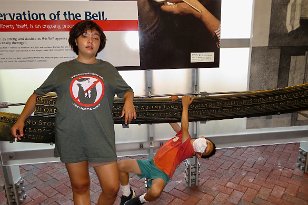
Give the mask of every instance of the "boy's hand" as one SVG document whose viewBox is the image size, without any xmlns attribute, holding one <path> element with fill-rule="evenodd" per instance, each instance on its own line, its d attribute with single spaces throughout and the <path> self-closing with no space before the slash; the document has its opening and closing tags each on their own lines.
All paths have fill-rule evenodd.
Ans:
<svg viewBox="0 0 308 205">
<path fill-rule="evenodd" d="M 182 99 L 182 106 L 184 107 L 188 107 L 193 101 L 194 97 L 190 96 L 183 96 Z"/>
<path fill-rule="evenodd" d="M 175 95 L 171 95 L 173 96 L 170 96 L 171 101 L 173 102 L 178 100 L 179 98 L 179 97 Z"/>
</svg>

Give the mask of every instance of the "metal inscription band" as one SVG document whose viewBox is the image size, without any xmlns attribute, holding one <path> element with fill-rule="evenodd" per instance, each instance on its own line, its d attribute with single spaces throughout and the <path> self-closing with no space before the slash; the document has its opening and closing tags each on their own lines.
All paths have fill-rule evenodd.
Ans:
<svg viewBox="0 0 308 205">
<path fill-rule="evenodd" d="M 281 89 L 257 91 L 252 91 L 233 93 L 228 93 L 196 97 L 189 108 L 189 121 L 199 121 L 218 120 L 236 118 L 261 116 L 288 113 L 308 109 L 308 83 Z M 56 112 L 55 103 L 57 97 L 43 96 L 38 96 L 37 101 L 36 110 L 33 116 L 29 117 L 26 123 L 25 131 L 26 135 L 21 141 L 36 142 L 42 142 L 47 143 L 54 142 L 54 119 Z M 134 124 L 180 122 L 181 118 L 182 105 L 180 100 L 173 102 L 168 98 L 135 98 L 134 103 L 137 114 L 137 119 L 132 122 Z M 10 113 L 0 113 L 0 141 L 7 141 L 12 140 L 9 132 L 10 128 L 14 123 L 18 116 Z M 123 124 L 124 120 L 120 117 L 122 111 L 123 103 L 123 99 L 115 99 L 113 110 L 113 116 L 115 124 Z"/>
</svg>

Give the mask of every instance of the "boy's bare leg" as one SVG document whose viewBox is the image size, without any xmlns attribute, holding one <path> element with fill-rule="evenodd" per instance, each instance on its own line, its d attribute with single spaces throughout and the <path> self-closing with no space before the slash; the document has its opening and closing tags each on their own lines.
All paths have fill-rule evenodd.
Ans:
<svg viewBox="0 0 308 205">
<path fill-rule="evenodd" d="M 129 173 L 141 174 L 141 171 L 138 164 L 136 160 L 130 159 L 132 160 L 119 160 L 118 162 L 118 166 L 120 174 L 120 184 L 123 185 L 123 186 L 128 184 L 129 182 Z"/>
<path fill-rule="evenodd" d="M 120 173 L 120 180 L 121 186 L 124 186 L 129 184 L 129 173 L 141 174 L 141 171 L 138 164 L 136 160 L 120 160 L 119 162 L 118 160 L 118 165 Z M 152 181 L 152 185 L 150 189 L 146 192 L 144 199 L 147 201 L 153 201 L 157 199 L 161 194 L 165 186 L 166 185 L 164 180 L 159 178 L 160 179 L 155 179 Z"/>
<path fill-rule="evenodd" d="M 160 197 L 161 194 L 165 186 L 166 185 L 164 180 L 160 178 L 159 178 L 152 180 L 152 185 L 148 190 L 146 193 L 145 197 L 144 197 L 146 201 L 153 201 Z"/>
<path fill-rule="evenodd" d="M 129 181 L 129 173 L 132 173 L 141 174 L 141 171 L 137 162 L 137 160 L 119 160 L 118 163 L 119 174 L 120 178 L 121 190 L 121 200 L 120 205 L 122 205 L 131 199 L 135 197 L 135 193 L 130 186 Z"/>
</svg>

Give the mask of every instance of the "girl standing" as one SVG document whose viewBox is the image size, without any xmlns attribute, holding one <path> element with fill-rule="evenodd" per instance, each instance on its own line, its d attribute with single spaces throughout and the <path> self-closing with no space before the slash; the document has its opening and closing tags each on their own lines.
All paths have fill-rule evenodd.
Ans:
<svg viewBox="0 0 308 205">
<path fill-rule="evenodd" d="M 103 190 L 98 200 L 98 205 L 109 204 L 113 204 L 116 198 L 119 187 L 119 174 L 117 166 L 117 159 L 115 145 L 115 140 L 114 125 L 112 113 L 113 102 L 115 94 L 120 97 L 124 97 L 124 104 L 122 112 L 126 124 L 137 117 L 133 103 L 133 91 L 122 78 L 114 66 L 107 62 L 96 58 L 97 54 L 105 47 L 106 41 L 106 36 L 100 27 L 94 21 L 81 21 L 72 27 L 69 34 L 69 43 L 73 51 L 77 54 L 77 58 L 73 60 L 61 63 L 57 65 L 45 81 L 29 98 L 20 116 L 17 121 L 13 126 L 11 130 L 13 136 L 19 139 L 24 135 L 23 131 L 25 120 L 32 114 L 35 109 L 36 99 L 37 95 L 43 95 L 49 92 L 55 92 L 57 96 L 56 109 L 57 107 L 56 122 L 56 128 L 55 156 L 59 156 L 61 161 L 65 163 L 70 179 L 72 187 L 74 204 L 79 205 L 90 205 L 90 186 L 89 165 L 93 166 Z"/>
</svg>

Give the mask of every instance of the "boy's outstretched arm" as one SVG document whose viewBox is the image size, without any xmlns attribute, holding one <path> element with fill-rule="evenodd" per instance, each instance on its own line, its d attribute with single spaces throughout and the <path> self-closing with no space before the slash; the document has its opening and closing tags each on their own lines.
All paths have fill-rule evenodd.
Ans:
<svg viewBox="0 0 308 205">
<path fill-rule="evenodd" d="M 182 112 L 181 123 L 182 135 L 183 133 L 182 139 L 182 143 L 184 142 L 190 137 L 188 129 L 189 127 L 188 110 L 189 106 L 192 102 L 193 101 L 193 97 L 189 96 L 183 96 L 182 99 Z"/>
<path fill-rule="evenodd" d="M 172 128 L 175 132 L 176 133 L 178 133 L 181 129 L 180 125 L 177 123 L 169 123 Z M 170 98 L 172 102 L 174 102 L 178 100 L 180 98 L 178 96 L 174 95 L 173 94 Z"/>
<path fill-rule="evenodd" d="M 181 130 L 181 128 L 179 124 L 177 123 L 169 123 L 173 130 L 177 133 Z"/>
</svg>

